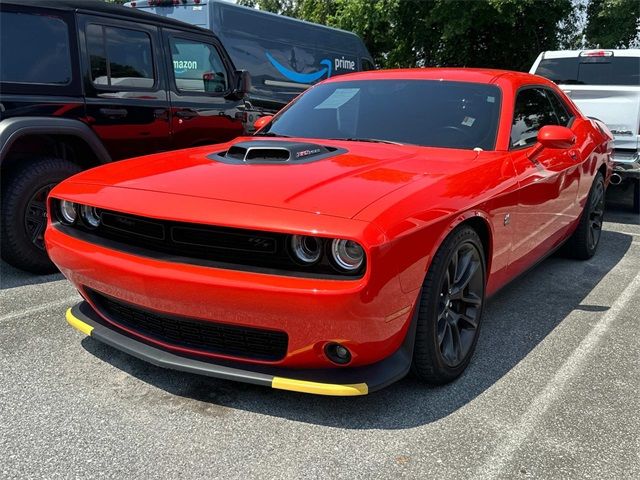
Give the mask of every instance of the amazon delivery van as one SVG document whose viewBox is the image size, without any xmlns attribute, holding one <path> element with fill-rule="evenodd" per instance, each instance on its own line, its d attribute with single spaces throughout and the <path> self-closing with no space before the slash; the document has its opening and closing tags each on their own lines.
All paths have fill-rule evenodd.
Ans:
<svg viewBox="0 0 640 480">
<path fill-rule="evenodd" d="M 372 58 L 361 39 L 354 33 L 241 6 L 226 1 L 214 0 L 143 0 L 130 2 L 125 5 L 213 30 L 222 42 L 237 68 L 247 70 L 251 75 L 252 85 L 248 99 L 251 105 L 251 117 L 256 117 L 263 113 L 274 113 L 305 89 L 321 80 L 332 76 L 375 68 Z M 179 68 L 198 68 L 196 59 L 185 58 Z M 253 118 L 247 118 L 248 124 L 253 125 Z"/>
</svg>

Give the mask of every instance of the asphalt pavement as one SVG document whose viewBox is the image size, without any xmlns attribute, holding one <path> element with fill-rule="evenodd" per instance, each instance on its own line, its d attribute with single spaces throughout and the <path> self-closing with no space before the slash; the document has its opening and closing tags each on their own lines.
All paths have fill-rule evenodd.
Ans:
<svg viewBox="0 0 640 480">
<path fill-rule="evenodd" d="M 594 258 L 583 263 L 554 255 L 495 296 L 488 304 L 476 355 L 462 378 L 444 387 L 427 387 L 410 377 L 366 397 L 336 398 L 297 394 L 163 370 L 123 354 L 82 335 L 65 324 L 64 311 L 80 299 L 75 291 L 61 275 L 33 276 L 1 264 L 0 347 L 0 478 L 227 478 L 231 479 L 298 478 L 376 478 L 493 479 L 561 478 L 640 479 L 640 218 L 611 201 L 599 250 Z"/>
</svg>

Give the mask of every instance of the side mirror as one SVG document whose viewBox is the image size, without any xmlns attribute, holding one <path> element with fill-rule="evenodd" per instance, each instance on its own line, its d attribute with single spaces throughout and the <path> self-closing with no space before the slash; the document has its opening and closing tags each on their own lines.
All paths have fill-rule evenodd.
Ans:
<svg viewBox="0 0 640 480">
<path fill-rule="evenodd" d="M 537 135 L 537 143 L 527 156 L 531 160 L 535 163 L 534 159 L 543 149 L 565 149 L 570 148 L 575 145 L 576 137 L 574 133 L 567 127 L 554 125 L 547 125 L 540 129 Z"/>
<path fill-rule="evenodd" d="M 245 70 L 236 70 L 233 77 L 235 82 L 233 88 L 229 94 L 225 98 L 236 100 L 239 100 L 245 97 L 246 94 L 250 92 L 251 86 L 251 78 L 249 72 Z"/>
<path fill-rule="evenodd" d="M 273 117 L 273 115 L 266 115 L 268 116 L 264 116 L 260 117 L 255 121 L 253 127 L 254 125 L 255 130 L 259 130 L 271 121 Z"/>
<path fill-rule="evenodd" d="M 235 90 L 237 95 L 242 97 L 251 91 L 251 78 L 249 72 L 245 70 L 239 70 L 235 72 L 236 80 L 236 86 Z"/>
<path fill-rule="evenodd" d="M 564 149 L 571 148 L 576 143 L 576 136 L 569 128 L 562 126 L 548 125 L 541 128 L 537 136 L 537 140 L 544 148 L 555 149 Z"/>
</svg>

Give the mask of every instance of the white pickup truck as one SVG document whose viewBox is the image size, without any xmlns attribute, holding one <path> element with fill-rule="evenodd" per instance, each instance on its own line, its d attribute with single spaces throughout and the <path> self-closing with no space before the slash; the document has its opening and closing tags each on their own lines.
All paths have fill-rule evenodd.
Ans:
<svg viewBox="0 0 640 480">
<path fill-rule="evenodd" d="M 554 81 L 569 96 L 585 115 L 596 118 L 604 122 L 615 136 L 614 169 L 612 184 L 633 183 L 634 212 L 640 213 L 640 49 L 627 49 L 625 50 L 580 50 L 548 51 L 540 54 L 531 68 L 530 73 L 540 75 Z"/>
</svg>

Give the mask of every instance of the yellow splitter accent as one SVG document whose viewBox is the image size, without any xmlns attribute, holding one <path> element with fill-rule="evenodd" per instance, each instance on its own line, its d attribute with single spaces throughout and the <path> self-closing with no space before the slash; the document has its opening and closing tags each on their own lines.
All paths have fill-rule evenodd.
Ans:
<svg viewBox="0 0 640 480">
<path fill-rule="evenodd" d="M 366 383 L 352 384 L 331 384 L 300 380 L 278 377 L 274 377 L 272 381 L 272 388 L 307 393 L 322 395 L 339 396 L 351 396 L 366 395 L 368 392 L 368 387 Z"/>
<path fill-rule="evenodd" d="M 368 387 L 366 383 L 350 384 L 332 384 L 278 377 L 273 377 L 271 387 L 276 389 L 321 395 L 336 396 L 356 396 L 368 394 Z M 66 311 L 66 320 L 72 327 L 84 334 L 90 336 L 94 328 L 73 315 L 71 307 Z"/>
<path fill-rule="evenodd" d="M 92 331 L 94 327 L 90 326 L 73 315 L 71 307 L 66 311 L 66 319 L 69 324 L 77 330 L 86 335 L 90 336 Z"/>
</svg>

